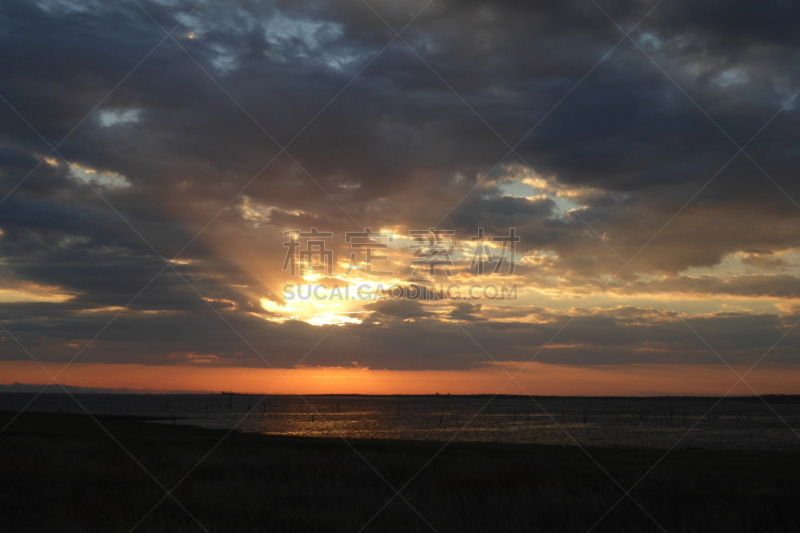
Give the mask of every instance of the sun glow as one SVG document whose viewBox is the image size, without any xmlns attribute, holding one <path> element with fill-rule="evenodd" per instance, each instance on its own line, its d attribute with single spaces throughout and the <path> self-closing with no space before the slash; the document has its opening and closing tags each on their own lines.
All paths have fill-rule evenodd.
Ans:
<svg viewBox="0 0 800 533">
<path fill-rule="evenodd" d="M 497 391 L 503 394 L 526 394 L 533 391 L 543 395 L 603 395 L 614 394 L 640 396 L 667 394 L 724 394 L 738 379 L 724 365 L 630 365 L 583 368 L 535 363 L 507 363 L 487 366 L 470 370 L 412 371 L 371 369 L 363 367 L 297 367 L 292 369 L 210 366 L 206 364 L 162 365 L 75 363 L 68 366 L 59 377 L 59 381 L 73 386 L 184 391 L 225 391 L 283 394 L 431 394 L 435 393 L 474 394 Z M 749 376 L 749 382 L 763 394 L 797 394 L 800 370 L 795 364 L 783 367 L 755 369 Z M 43 363 L 47 372 L 31 361 L 1 361 L 0 366 L 0 384 L 23 383 L 46 383 L 64 367 L 64 363 Z M 742 383 L 730 393 L 734 395 L 749 395 L 752 391 Z M 508 373 L 520 371 L 516 379 L 521 386 L 509 382 Z M 738 372 L 744 371 L 744 367 L 737 367 Z"/>
<path fill-rule="evenodd" d="M 267 319 L 274 322 L 284 322 L 288 320 L 299 320 L 314 325 L 331 325 L 360 324 L 363 320 L 351 315 L 360 314 L 360 302 L 342 299 L 338 301 L 333 301 L 332 290 L 324 285 L 314 285 L 307 284 L 293 286 L 293 290 L 298 290 L 297 294 L 308 295 L 307 299 L 296 298 L 282 306 L 266 298 L 261 298 L 261 305 L 263 309 L 271 314 Z"/>
</svg>

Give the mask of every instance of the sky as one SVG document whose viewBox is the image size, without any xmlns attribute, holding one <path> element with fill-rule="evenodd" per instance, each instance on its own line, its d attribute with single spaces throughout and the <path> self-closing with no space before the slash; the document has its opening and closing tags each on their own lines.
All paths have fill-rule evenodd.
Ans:
<svg viewBox="0 0 800 533">
<path fill-rule="evenodd" d="M 0 7 L 0 259 L 0 384 L 62 382 L 76 386 L 298 393 L 731 394 L 800 393 L 800 205 L 798 108 L 800 84 L 800 7 L 790 2 L 572 1 L 535 2 L 423 1 L 4 0 Z"/>
</svg>

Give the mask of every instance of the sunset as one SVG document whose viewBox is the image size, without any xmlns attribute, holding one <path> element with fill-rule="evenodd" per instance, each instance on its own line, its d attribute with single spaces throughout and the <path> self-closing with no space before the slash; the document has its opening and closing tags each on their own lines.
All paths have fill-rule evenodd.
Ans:
<svg viewBox="0 0 800 533">
<path fill-rule="evenodd" d="M 798 6 L 776 1 L 581 0 L 534 2 L 334 0 L 4 0 L 0 5 L 0 449 L 16 466 L 2 474 L 0 529 L 19 531 L 796 531 L 800 515 L 781 506 L 797 497 L 800 442 L 800 164 Z M 56 494 L 83 494 L 85 517 L 59 495 L 51 520 L 34 516 L 31 506 Z M 96 488 L 107 482 L 137 496 L 124 509 Z M 74 488 L 83 471 L 93 471 L 93 488 Z M 314 513 L 299 495 L 309 493 L 321 504 Z"/>
</svg>

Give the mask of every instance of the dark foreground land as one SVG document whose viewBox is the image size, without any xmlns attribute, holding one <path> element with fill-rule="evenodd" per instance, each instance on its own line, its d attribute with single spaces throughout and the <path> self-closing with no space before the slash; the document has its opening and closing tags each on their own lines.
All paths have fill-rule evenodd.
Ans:
<svg viewBox="0 0 800 533">
<path fill-rule="evenodd" d="M 207 530 L 211 532 L 358 532 L 395 495 L 387 482 L 398 488 L 409 483 L 402 493 L 380 512 L 362 531 L 514 532 L 521 531 L 586 532 L 599 521 L 593 531 L 712 531 L 741 532 L 800 531 L 800 454 L 674 450 L 630 492 L 641 507 L 627 497 L 600 520 L 624 494 L 602 469 L 628 489 L 658 461 L 664 451 L 588 448 L 602 468 L 576 447 L 451 443 L 418 476 L 414 475 L 442 448 L 442 443 L 386 441 L 351 441 L 353 448 L 341 440 L 277 437 L 233 433 L 214 449 L 225 433 L 197 428 L 144 423 L 128 417 L 98 417 L 113 438 L 87 416 L 25 412 L 0 437 L 0 532 L 127 532 L 131 530 L 175 533 Z M 148 515 L 152 508 L 185 476 L 174 492 Z M 0 429 L 15 413 L 0 412 Z"/>
</svg>

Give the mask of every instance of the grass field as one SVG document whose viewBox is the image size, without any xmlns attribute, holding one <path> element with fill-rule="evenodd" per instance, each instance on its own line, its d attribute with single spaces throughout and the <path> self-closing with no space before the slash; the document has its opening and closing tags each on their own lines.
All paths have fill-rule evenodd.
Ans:
<svg viewBox="0 0 800 533">
<path fill-rule="evenodd" d="M 235 532 L 358 532 L 395 494 L 387 482 L 398 488 L 411 481 L 401 494 L 376 516 L 363 531 L 508 532 L 512 531 L 587 532 L 624 493 L 602 469 L 628 489 L 664 454 L 655 450 L 588 449 L 603 469 L 577 448 L 522 445 L 451 443 L 417 477 L 413 476 L 442 448 L 442 443 L 390 441 L 351 441 L 353 448 L 341 440 L 277 437 L 233 433 L 173 491 L 178 503 L 169 497 L 147 515 L 166 493 L 160 485 L 172 489 L 215 445 L 225 433 L 197 428 L 145 423 L 129 417 L 98 417 L 132 457 L 91 419 L 77 414 L 23 413 L 0 437 L 0 532 L 111 532 L 144 531 L 178 533 L 188 531 Z M 593 531 L 655 531 L 800 532 L 800 454 L 677 450 L 668 455 L 631 493 L 644 510 L 627 497 L 599 523 Z M 15 413 L 0 412 L 0 429 Z M 199 520 L 199 526 L 180 505 Z"/>
</svg>

